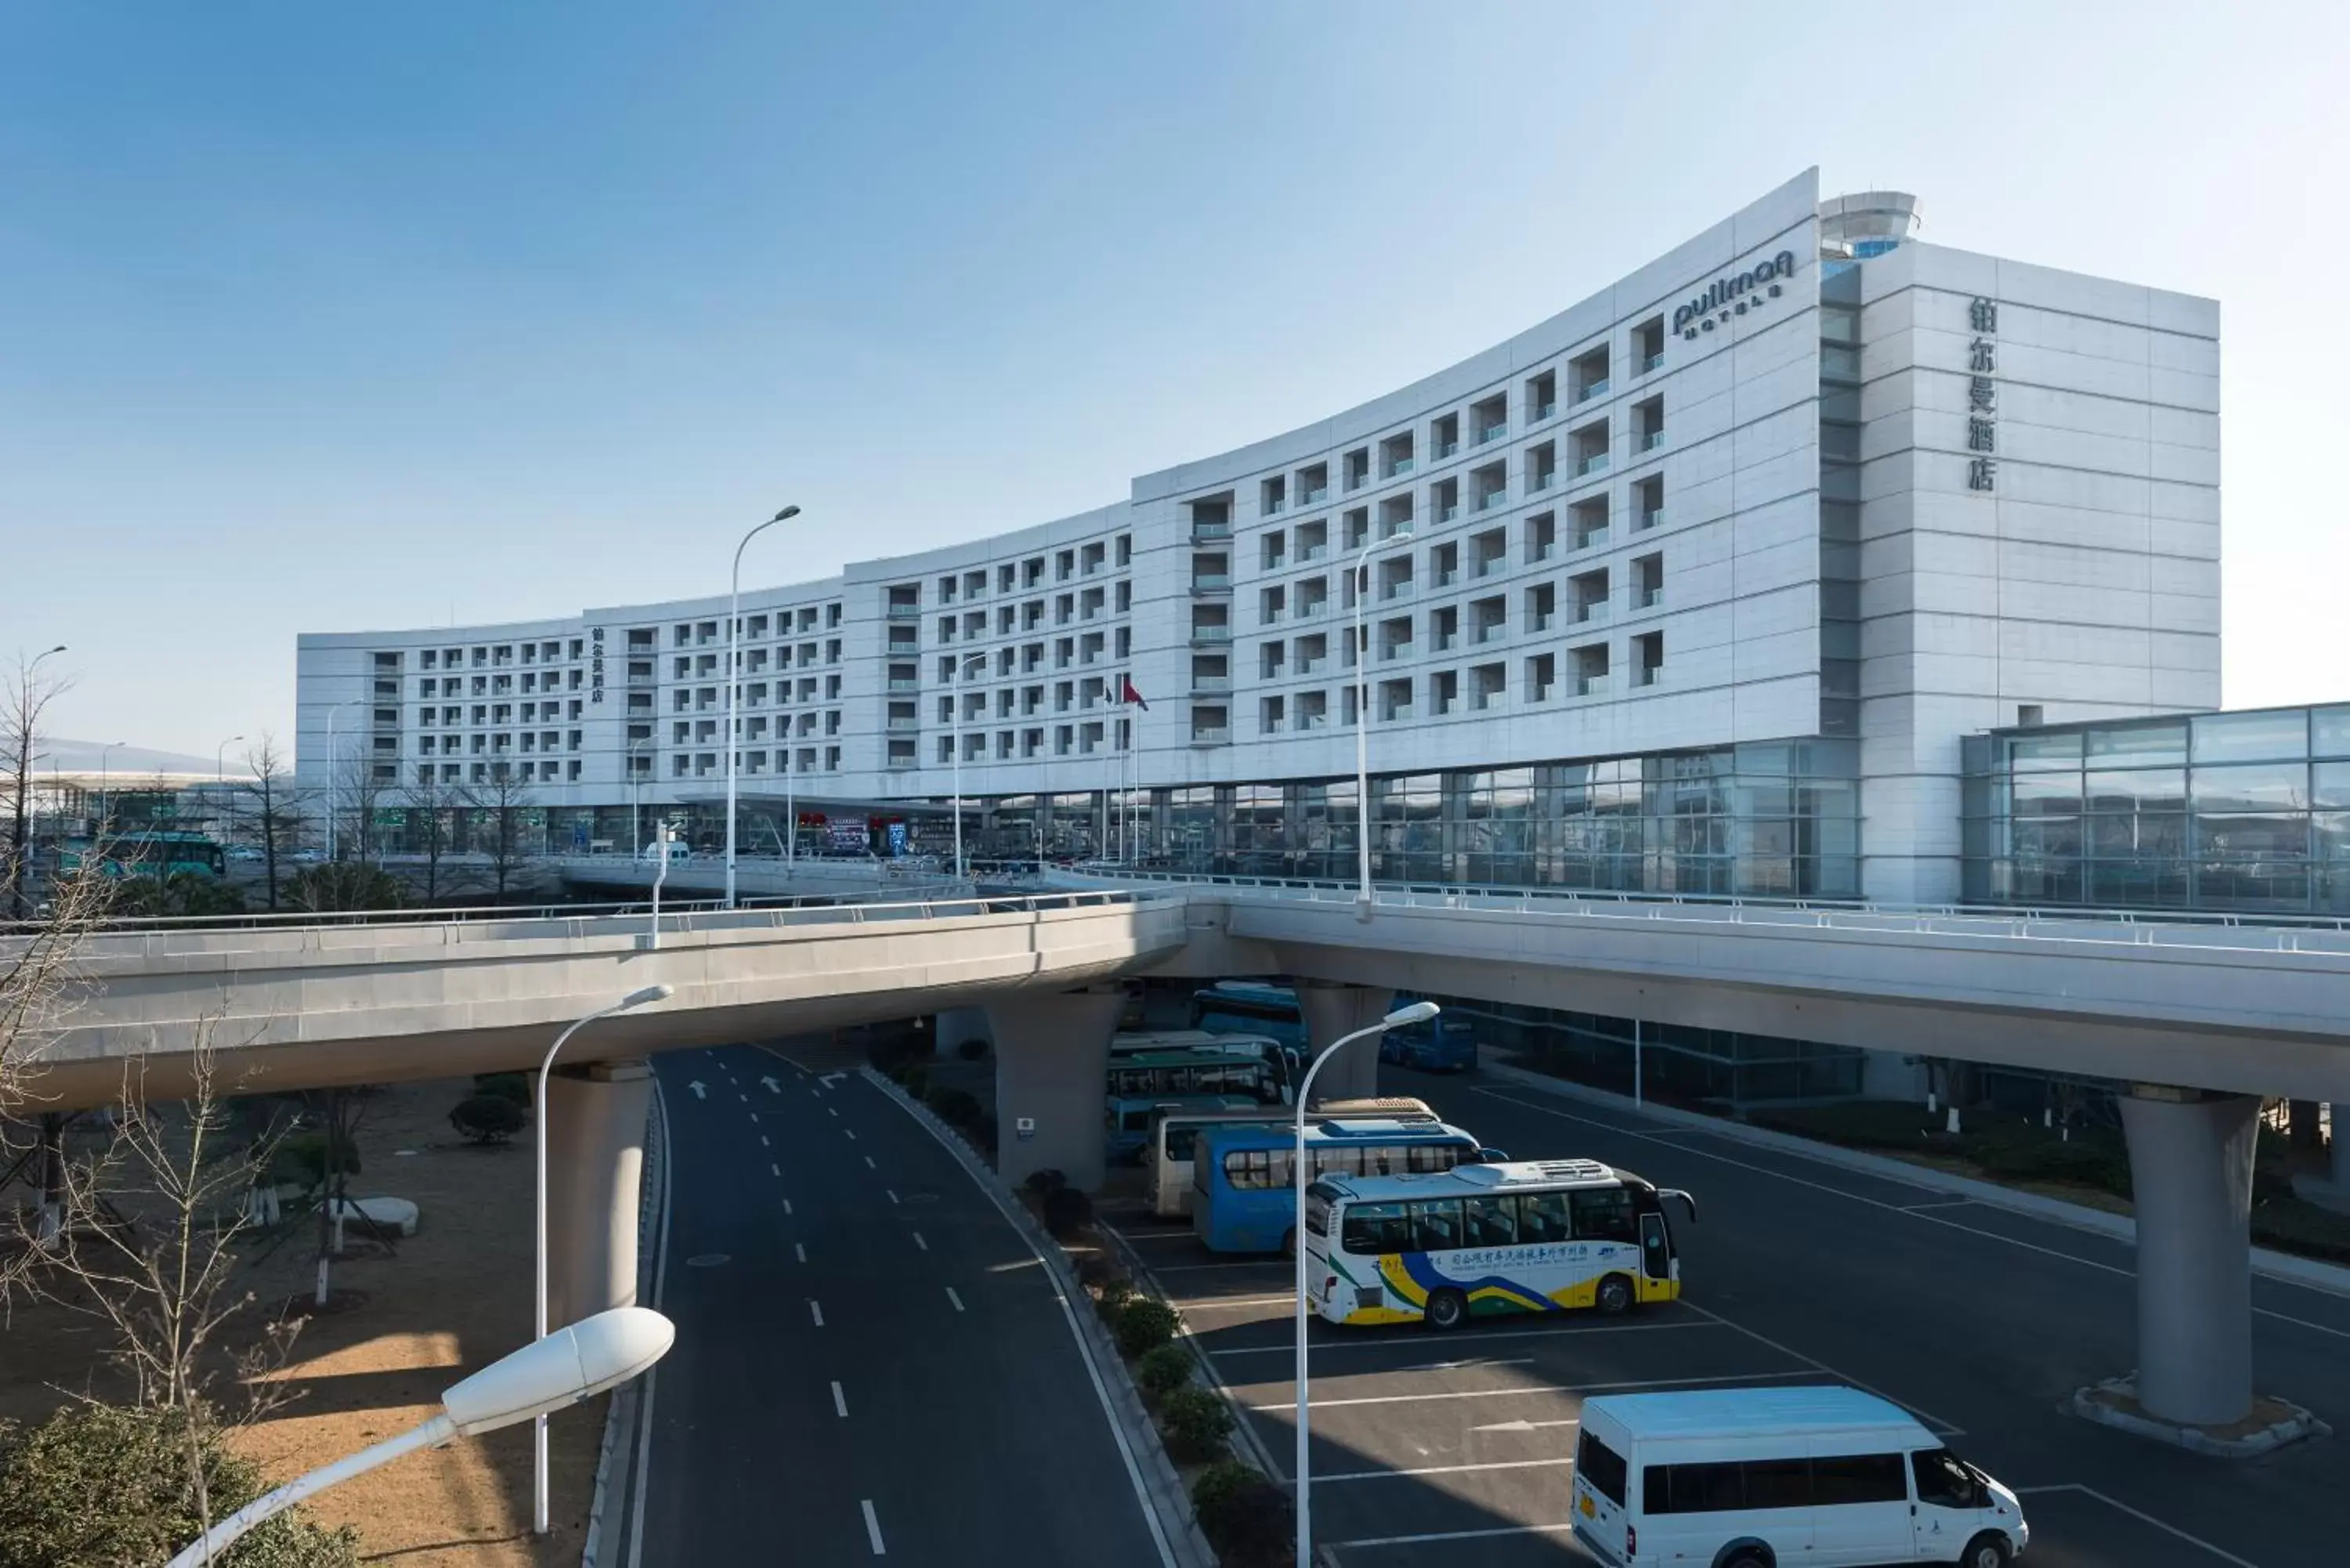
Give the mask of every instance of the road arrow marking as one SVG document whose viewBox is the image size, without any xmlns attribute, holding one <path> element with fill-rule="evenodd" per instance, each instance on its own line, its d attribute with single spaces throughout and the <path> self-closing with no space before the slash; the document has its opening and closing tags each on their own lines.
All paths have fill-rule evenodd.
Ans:
<svg viewBox="0 0 2350 1568">
<path fill-rule="evenodd" d="M 777 1079 L 771 1075 L 765 1075 L 760 1081 L 771 1093 L 780 1095 L 780 1085 Z"/>
<path fill-rule="evenodd" d="M 842 1072 L 833 1072 L 821 1075 L 818 1080 L 820 1084 L 829 1086 L 845 1079 L 846 1074 Z"/>
<path fill-rule="evenodd" d="M 1522 1418 L 1504 1422 L 1474 1426 L 1470 1430 L 1476 1432 L 1525 1433 L 1544 1428 L 1579 1426 L 1579 1420 L 1571 1418 L 1539 1421 L 1532 1421 Z"/>
<path fill-rule="evenodd" d="M 690 1081 L 689 1086 L 695 1095 L 698 1100 L 706 1099 L 706 1086 L 704 1083 L 699 1080 Z"/>
</svg>

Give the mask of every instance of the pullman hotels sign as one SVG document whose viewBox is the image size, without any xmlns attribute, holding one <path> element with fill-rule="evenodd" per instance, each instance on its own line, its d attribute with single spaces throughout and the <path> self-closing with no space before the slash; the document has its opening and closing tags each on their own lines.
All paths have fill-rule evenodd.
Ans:
<svg viewBox="0 0 2350 1568">
<path fill-rule="evenodd" d="M 1675 308 L 1673 328 L 1690 341 L 1738 316 L 1761 308 L 1766 299 L 1782 296 L 1783 280 L 1792 279 L 1795 269 L 1794 252 L 1784 249 L 1774 256 L 1760 262 L 1750 269 L 1719 278 L 1704 291 Z"/>
</svg>

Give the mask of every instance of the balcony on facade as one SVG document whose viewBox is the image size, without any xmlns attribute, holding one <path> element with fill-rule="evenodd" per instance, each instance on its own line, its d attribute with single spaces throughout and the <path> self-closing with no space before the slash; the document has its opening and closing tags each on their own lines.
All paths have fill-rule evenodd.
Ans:
<svg viewBox="0 0 2350 1568">
<path fill-rule="evenodd" d="M 1570 623 L 1580 626 L 1602 620 L 1607 617 L 1610 597 L 1609 575 L 1606 569 L 1575 575 L 1568 579 Z"/>
<path fill-rule="evenodd" d="M 1261 482 L 1260 514 L 1265 516 L 1278 515 L 1287 509 L 1287 483 L 1284 476 L 1274 476 Z"/>
<path fill-rule="evenodd" d="M 1571 432 L 1569 448 L 1573 473 L 1578 480 L 1607 472 L 1610 460 L 1609 432 L 1607 421 L 1603 418 L 1590 422 Z"/>
<path fill-rule="evenodd" d="M 1607 497 L 1601 495 L 1576 504 L 1569 508 L 1569 550 L 1575 552 L 1604 546 L 1610 541 Z"/>
<path fill-rule="evenodd" d="M 1409 492 L 1401 495 L 1389 497 L 1380 502 L 1378 536 L 1383 541 L 1410 530 L 1414 520 L 1413 497 Z"/>
<path fill-rule="evenodd" d="M 1555 372 L 1545 370 L 1527 379 L 1524 386 L 1524 403 L 1527 422 L 1532 425 L 1553 418 L 1557 410 L 1557 378 Z"/>
<path fill-rule="evenodd" d="M 1632 527 L 1637 533 L 1660 526 L 1665 521 L 1664 499 L 1665 492 L 1663 476 L 1659 474 L 1647 477 L 1633 486 L 1631 491 Z"/>
<path fill-rule="evenodd" d="M 1577 406 L 1607 395 L 1610 389 L 1608 350 L 1604 346 L 1586 352 L 1570 361 L 1568 368 L 1570 406 Z"/>
<path fill-rule="evenodd" d="M 1524 611 L 1525 624 L 1529 632 L 1538 634 L 1554 629 L 1556 610 L 1556 589 L 1554 584 L 1544 582 L 1525 588 Z"/>
<path fill-rule="evenodd" d="M 1632 679 L 1634 686 L 1651 687 L 1662 683 L 1665 672 L 1664 633 L 1653 632 L 1632 639 Z"/>
<path fill-rule="evenodd" d="M 1473 404 L 1470 410 L 1470 424 L 1473 444 L 1482 446 L 1503 439 L 1509 433 L 1508 405 L 1506 396 L 1498 394 Z"/>
<path fill-rule="evenodd" d="M 1551 560 L 1557 554 L 1555 514 L 1546 512 L 1531 517 L 1525 521 L 1524 544 L 1524 559 L 1529 566 Z"/>
<path fill-rule="evenodd" d="M 1556 444 L 1552 441 L 1545 441 L 1528 449 L 1523 458 L 1524 487 L 1526 494 L 1530 497 L 1548 492 L 1557 481 Z"/>
<path fill-rule="evenodd" d="M 1296 475 L 1296 504 L 1301 507 L 1320 504 L 1328 498 L 1328 467 L 1326 463 L 1315 463 L 1301 469 Z"/>
<path fill-rule="evenodd" d="M 1664 558 L 1660 553 L 1637 557 L 1631 564 L 1630 598 L 1633 608 L 1644 610 L 1660 607 L 1664 602 Z"/>
<path fill-rule="evenodd" d="M 1358 448 L 1347 452 L 1342 459 L 1343 489 L 1350 493 L 1361 488 L 1369 483 L 1371 459 L 1369 448 Z"/>
<path fill-rule="evenodd" d="M 1638 450 L 1644 452 L 1657 450 L 1664 445 L 1666 438 L 1664 424 L 1664 404 L 1661 395 L 1645 400 L 1633 407 L 1633 436 Z"/>
<path fill-rule="evenodd" d="M 1380 681 L 1378 688 L 1377 715 L 1380 721 L 1389 722 L 1409 721 L 1414 715 L 1412 696 L 1413 687 L 1411 680 L 1407 678 Z"/>
<path fill-rule="evenodd" d="M 1195 703 L 1191 707 L 1190 739 L 1192 745 L 1222 745 L 1229 742 L 1231 736 L 1228 707 L 1222 704 Z"/>
<path fill-rule="evenodd" d="M 1460 581 L 1460 545 L 1457 541 L 1434 545 L 1430 551 L 1428 579 L 1432 591 L 1440 591 L 1457 586 Z"/>
<path fill-rule="evenodd" d="M 1507 468 L 1499 462 L 1476 470 L 1471 476 L 1474 510 L 1481 512 L 1493 510 L 1506 505 L 1508 499 Z"/>
<path fill-rule="evenodd" d="M 1460 494 L 1460 480 L 1456 477 L 1448 477 L 1430 486 L 1430 514 L 1431 524 L 1441 524 L 1454 521 L 1461 515 Z"/>
<path fill-rule="evenodd" d="M 1328 524 L 1326 519 L 1300 524 L 1295 529 L 1296 562 L 1301 566 L 1325 558 L 1328 552 Z"/>
<path fill-rule="evenodd" d="M 1633 352 L 1641 375 L 1659 370 L 1663 366 L 1666 338 L 1666 324 L 1661 317 L 1650 318 L 1635 328 L 1633 336 Z"/>
<path fill-rule="evenodd" d="M 1435 419 L 1430 424 L 1430 456 L 1431 462 L 1442 462 L 1458 454 L 1461 445 L 1461 420 L 1459 414 L 1445 414 Z"/>
<path fill-rule="evenodd" d="M 1218 553 L 1195 553 L 1192 557 L 1190 588 L 1193 595 L 1223 595 L 1231 593 L 1232 586 L 1229 555 Z"/>
<path fill-rule="evenodd" d="M 1195 544 L 1222 541 L 1232 538 L 1231 502 L 1229 496 L 1190 503 L 1190 531 L 1191 542 Z"/>
<path fill-rule="evenodd" d="M 1470 540 L 1470 573 L 1472 577 L 1482 578 L 1501 574 L 1508 569 L 1506 529 L 1497 527 L 1471 536 Z"/>
<path fill-rule="evenodd" d="M 1459 608 L 1449 605 L 1432 611 L 1429 615 L 1429 644 L 1431 652 L 1440 654 L 1451 651 L 1459 646 Z"/>
<path fill-rule="evenodd" d="M 1532 702 L 1545 702 L 1556 694 L 1556 659 L 1554 654 L 1543 653 L 1529 657 L 1525 661 L 1525 701 Z"/>
<path fill-rule="evenodd" d="M 1570 651 L 1573 691 L 1576 696 L 1600 695 L 1607 690 L 1609 674 L 1609 653 L 1606 643 L 1581 646 Z"/>
<path fill-rule="evenodd" d="M 1415 438 L 1411 432 L 1407 431 L 1384 439 L 1379 445 L 1379 472 L 1382 480 L 1409 474 L 1415 467 Z"/>
<path fill-rule="evenodd" d="M 1472 645 L 1486 645 L 1501 641 L 1508 636 L 1506 600 L 1503 597 L 1497 596 L 1472 601 L 1468 606 L 1470 623 L 1470 639 Z"/>
</svg>

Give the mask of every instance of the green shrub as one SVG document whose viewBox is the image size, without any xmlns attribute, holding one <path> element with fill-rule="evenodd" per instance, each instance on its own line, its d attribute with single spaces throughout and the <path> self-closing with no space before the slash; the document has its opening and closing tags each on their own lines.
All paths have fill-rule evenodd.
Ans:
<svg viewBox="0 0 2350 1568">
<path fill-rule="evenodd" d="M 1145 1392 L 1154 1396 L 1164 1397 L 1190 1383 L 1194 1372 L 1194 1358 L 1186 1347 L 1170 1343 L 1150 1350 L 1140 1358 L 1136 1367 L 1136 1380 Z"/>
<path fill-rule="evenodd" d="M 907 1064 L 899 1069 L 896 1075 L 898 1081 L 909 1096 L 918 1100 L 926 1099 L 930 1088 L 927 1068 L 913 1064 Z"/>
<path fill-rule="evenodd" d="M 182 1411 L 75 1402 L 31 1430 L 0 1424 L 0 1563 L 14 1568 L 111 1568 L 123 1563 L 161 1563 L 200 1533 L 188 1455 L 190 1417 Z M 349 1528 L 326 1532 L 296 1507 L 263 1522 L 213 1561 L 222 1568 L 355 1568 L 357 1537 Z M 197 1439 L 210 1517 L 217 1521 L 265 1490 L 257 1466 L 230 1451 L 200 1411 Z"/>
<path fill-rule="evenodd" d="M 975 1097 L 966 1091 L 950 1086 L 932 1086 L 923 1095 L 923 1102 L 935 1115 L 951 1126 L 968 1127 L 979 1119 L 983 1110 Z"/>
<path fill-rule="evenodd" d="M 1115 1274 L 1100 1282 L 1096 1303 L 1097 1314 L 1115 1331 L 1125 1306 L 1135 1298 L 1136 1293 L 1132 1280 L 1123 1274 Z"/>
<path fill-rule="evenodd" d="M 1182 1462 L 1201 1462 L 1222 1457 L 1233 1425 L 1231 1408 L 1220 1395 L 1201 1386 L 1180 1386 L 1168 1393 L 1160 1405 L 1160 1416 L 1170 1456 Z"/>
<path fill-rule="evenodd" d="M 1083 1192 L 1075 1189 L 1064 1187 L 1053 1190 L 1046 1195 L 1042 1205 L 1043 1220 L 1046 1229 L 1056 1239 L 1066 1241 L 1083 1230 L 1094 1219 L 1094 1209 L 1090 1199 Z"/>
<path fill-rule="evenodd" d="M 478 1095 L 462 1101 L 450 1114 L 450 1122 L 460 1133 L 480 1145 L 500 1144 L 527 1125 L 527 1114 L 515 1102 L 496 1096 Z"/>
<path fill-rule="evenodd" d="M 2251 1214 L 2251 1232 L 2254 1242 L 2300 1255 L 2341 1263 L 2350 1263 L 2350 1217 L 2293 1197 L 2255 1204 Z"/>
<path fill-rule="evenodd" d="M 1040 1168 L 1030 1173 L 1024 1179 L 1023 1184 L 1026 1190 L 1041 1198 L 1066 1186 L 1066 1179 L 1064 1173 L 1056 1169 Z"/>
<path fill-rule="evenodd" d="M 528 1075 L 520 1072 L 478 1075 L 473 1078 L 474 1094 L 508 1099 L 517 1106 L 526 1108 L 531 1105 L 531 1086 Z"/>
<path fill-rule="evenodd" d="M 1250 1466 L 1229 1459 L 1212 1464 L 1194 1481 L 1191 1495 L 1197 1521 L 1226 1568 L 1274 1568 L 1286 1563 L 1295 1535 L 1288 1493 Z"/>
<path fill-rule="evenodd" d="M 1136 1358 L 1171 1341 L 1180 1322 L 1176 1310 L 1154 1297 L 1137 1295 L 1122 1303 L 1115 1319 L 1115 1333 L 1121 1352 L 1129 1358 Z"/>
<path fill-rule="evenodd" d="M 332 1174 L 358 1175 L 361 1168 L 359 1149 L 348 1137 L 337 1140 L 337 1155 L 330 1171 L 328 1151 L 328 1134 L 321 1129 L 294 1133 L 282 1139 L 271 1158 L 270 1179 L 276 1182 L 289 1182 L 309 1189 L 324 1186 Z"/>
</svg>

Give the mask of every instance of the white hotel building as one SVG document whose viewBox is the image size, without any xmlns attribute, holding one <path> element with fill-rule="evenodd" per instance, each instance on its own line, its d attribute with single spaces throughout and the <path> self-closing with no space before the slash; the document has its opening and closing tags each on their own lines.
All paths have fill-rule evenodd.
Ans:
<svg viewBox="0 0 2350 1568">
<path fill-rule="evenodd" d="M 1177 864 L 1302 874 L 1352 874 L 1357 681 L 1367 678 L 1376 857 L 1382 876 L 1658 890 L 1953 899 L 1960 891 L 1960 738 L 1991 728 L 2212 709 L 2220 702 L 2219 340 L 2216 302 L 1921 243 L 1914 198 L 1887 192 L 1821 202 L 1812 171 L 1509 341 L 1315 423 L 1134 480 L 1128 499 L 1083 514 L 743 597 L 739 750 L 747 847 L 774 849 L 788 769 L 800 809 L 841 823 L 905 812 L 931 836 L 959 772 L 977 853 L 1087 852 L 1138 822 L 1137 853 Z M 500 625 L 305 635 L 298 642 L 298 772 L 317 789 L 362 771 L 395 806 L 407 791 L 525 787 L 551 848 L 628 840 L 632 803 L 717 833 L 724 775 L 725 597 Z M 1352 563 L 1367 560 L 1364 668 L 1356 666 Z M 1118 704 L 1128 679 L 1149 709 Z"/>
</svg>

